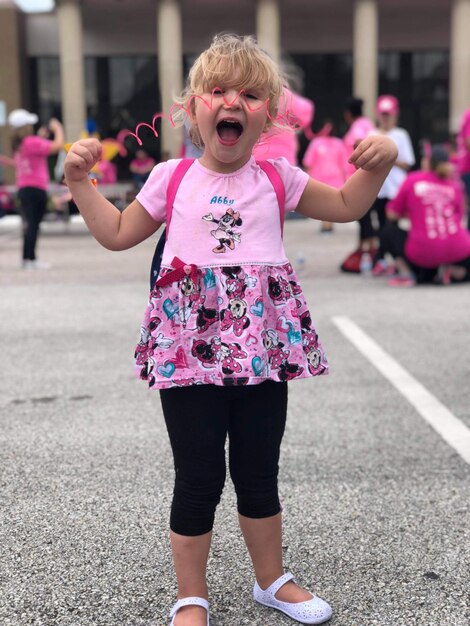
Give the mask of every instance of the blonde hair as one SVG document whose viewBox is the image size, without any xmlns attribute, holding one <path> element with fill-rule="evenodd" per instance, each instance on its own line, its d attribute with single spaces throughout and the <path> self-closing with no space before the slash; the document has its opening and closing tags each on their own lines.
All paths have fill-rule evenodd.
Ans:
<svg viewBox="0 0 470 626">
<path fill-rule="evenodd" d="M 197 146 L 202 147 L 202 141 L 197 130 L 191 123 L 195 110 L 195 97 L 204 93 L 211 93 L 214 88 L 218 87 L 231 88 L 240 91 L 244 89 L 255 89 L 261 92 L 266 103 L 268 118 L 265 129 L 269 128 L 273 123 L 278 125 L 275 120 L 278 113 L 279 103 L 286 86 L 286 81 L 281 70 L 274 60 L 260 47 L 253 36 L 239 36 L 232 34 L 219 34 L 214 37 L 209 48 L 199 55 L 190 70 L 186 86 L 180 98 L 174 99 L 181 106 L 172 117 L 174 122 L 178 125 L 182 125 L 189 113 L 190 135 L 192 140 Z"/>
</svg>

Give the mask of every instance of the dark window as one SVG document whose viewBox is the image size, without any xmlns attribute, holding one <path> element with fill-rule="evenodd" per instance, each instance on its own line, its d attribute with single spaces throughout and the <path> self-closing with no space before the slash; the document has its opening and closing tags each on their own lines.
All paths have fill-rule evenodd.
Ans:
<svg viewBox="0 0 470 626">
<path fill-rule="evenodd" d="M 155 56 L 121 57 L 86 57 L 85 62 L 85 72 L 86 106 L 89 130 L 95 130 L 104 138 L 116 135 L 119 130 L 126 128 L 133 131 L 139 122 L 146 122 L 151 124 L 154 114 L 160 111 L 157 60 Z M 59 57 L 40 57 L 30 59 L 31 108 L 38 112 L 41 121 L 46 121 L 52 117 L 62 118 L 60 75 Z M 160 151 L 159 142 L 151 132 L 144 129 L 139 134 L 147 151 L 158 158 Z M 128 146 L 131 151 L 137 146 L 135 140 L 128 139 Z M 125 164 L 119 170 L 124 170 Z"/>
<path fill-rule="evenodd" d="M 292 55 L 291 59 L 302 71 L 304 84 L 303 95 L 315 103 L 314 129 L 318 129 L 322 124 L 323 118 L 332 118 L 337 124 L 337 132 L 342 135 L 346 130 L 343 118 L 343 111 L 346 100 L 350 97 L 352 90 L 352 54 L 308 54 L 303 55 Z"/>
<path fill-rule="evenodd" d="M 448 129 L 449 99 L 448 95 L 449 85 L 449 55 L 447 51 L 421 51 L 419 52 L 388 52 L 379 54 L 379 93 L 390 93 L 396 95 L 400 102 L 400 125 L 408 130 L 412 138 L 417 156 L 421 139 L 427 139 L 434 142 L 447 140 L 449 133 Z"/>
</svg>

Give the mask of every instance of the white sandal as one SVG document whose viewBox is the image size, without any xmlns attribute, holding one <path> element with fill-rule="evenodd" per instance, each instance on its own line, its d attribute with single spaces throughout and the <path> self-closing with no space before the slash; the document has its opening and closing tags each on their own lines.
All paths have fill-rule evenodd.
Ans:
<svg viewBox="0 0 470 626">
<path fill-rule="evenodd" d="M 170 618 L 172 618 L 170 626 L 174 626 L 174 618 L 179 609 L 185 606 L 194 605 L 200 606 L 207 610 L 207 626 L 210 626 L 209 615 L 209 603 L 206 599 L 199 597 L 187 597 L 177 601 L 173 607 L 170 612 Z"/>
<path fill-rule="evenodd" d="M 281 611 L 293 619 L 304 624 L 321 624 L 329 620 L 332 615 L 332 609 L 329 604 L 317 596 L 313 596 L 311 600 L 296 603 L 284 602 L 277 599 L 275 595 L 282 586 L 289 581 L 294 580 L 294 575 L 290 573 L 286 573 L 272 583 L 266 590 L 262 590 L 256 580 L 254 586 L 253 593 L 254 599 L 259 603 L 264 605 Z"/>
</svg>

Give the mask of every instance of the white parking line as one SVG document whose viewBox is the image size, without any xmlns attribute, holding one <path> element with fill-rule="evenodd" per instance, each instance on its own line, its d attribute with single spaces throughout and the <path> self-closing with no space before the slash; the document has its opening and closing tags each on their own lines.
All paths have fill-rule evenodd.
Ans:
<svg viewBox="0 0 470 626">
<path fill-rule="evenodd" d="M 434 396 L 419 382 L 348 317 L 332 317 L 333 322 L 341 332 L 381 373 L 415 408 L 418 412 L 434 429 L 466 462 L 470 464 L 470 429 L 456 417 Z"/>
</svg>

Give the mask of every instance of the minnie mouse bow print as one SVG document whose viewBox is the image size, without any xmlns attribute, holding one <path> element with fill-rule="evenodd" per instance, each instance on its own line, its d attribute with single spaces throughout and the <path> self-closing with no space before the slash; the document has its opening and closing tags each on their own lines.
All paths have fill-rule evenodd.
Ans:
<svg viewBox="0 0 470 626">
<path fill-rule="evenodd" d="M 217 229 L 211 231 L 211 235 L 220 243 L 212 251 L 215 253 L 225 253 L 227 249 L 233 250 L 235 247 L 235 242 L 239 243 L 241 240 L 241 233 L 233 231 L 233 226 L 242 226 L 242 221 L 239 212 L 235 211 L 230 207 L 220 219 L 215 218 L 212 213 L 210 213 L 202 217 L 203 220 L 217 224 Z"/>
</svg>

